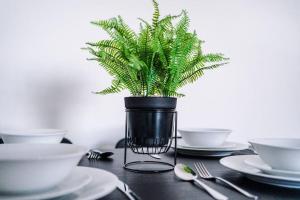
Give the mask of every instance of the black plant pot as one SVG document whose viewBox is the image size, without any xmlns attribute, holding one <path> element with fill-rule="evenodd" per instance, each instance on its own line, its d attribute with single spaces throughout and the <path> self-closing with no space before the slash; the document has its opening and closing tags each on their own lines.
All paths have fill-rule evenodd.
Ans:
<svg viewBox="0 0 300 200">
<path fill-rule="evenodd" d="M 169 143 L 172 137 L 173 130 L 174 124 L 174 115 L 176 107 L 177 99 L 172 97 L 125 97 L 125 104 L 127 116 L 127 128 L 128 140 L 129 146 L 142 147 L 160 147 L 164 146 Z"/>
</svg>

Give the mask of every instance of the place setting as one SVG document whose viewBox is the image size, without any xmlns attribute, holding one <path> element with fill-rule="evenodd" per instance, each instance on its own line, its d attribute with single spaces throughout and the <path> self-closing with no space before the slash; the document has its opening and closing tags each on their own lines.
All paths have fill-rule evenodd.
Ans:
<svg viewBox="0 0 300 200">
<path fill-rule="evenodd" d="M 249 145 L 231 141 L 227 141 L 228 136 L 233 132 L 229 129 L 211 128 L 182 128 L 177 130 L 181 137 L 177 142 L 177 151 L 179 154 L 191 156 L 215 157 L 221 157 L 230 155 L 235 152 L 248 149 Z"/>
<path fill-rule="evenodd" d="M 300 139 L 290 138 L 275 138 L 253 139 L 248 141 L 251 146 L 245 144 L 241 144 L 233 142 L 227 142 L 226 139 L 231 132 L 229 129 L 216 129 L 190 128 L 188 129 L 179 129 L 178 131 L 183 138 L 178 140 L 177 149 L 178 153 L 183 155 L 196 156 L 192 165 L 181 163 L 177 163 L 174 169 L 175 175 L 181 180 L 194 182 L 201 186 L 212 198 L 224 200 L 229 199 L 229 197 L 205 184 L 204 180 L 212 180 L 216 183 L 222 182 L 226 186 L 234 190 L 251 199 L 259 199 L 257 195 L 251 193 L 222 177 L 215 176 L 211 174 L 203 162 L 199 161 L 205 159 L 205 157 L 224 157 L 219 160 L 220 164 L 229 169 L 241 174 L 254 181 L 279 187 L 295 189 L 300 189 L 300 161 L 297 159 L 300 155 Z M 237 155 L 231 156 L 231 154 L 246 149 L 252 149 L 248 155 Z M 206 153 L 211 151 L 212 154 Z"/>
<path fill-rule="evenodd" d="M 249 141 L 249 142 L 257 153 L 257 155 L 243 155 L 231 156 L 224 158 L 220 159 L 220 164 L 226 167 L 242 174 L 254 181 L 260 182 L 266 184 L 287 188 L 300 189 L 300 164 L 299 160 L 300 152 L 300 139 L 292 138 L 265 138 L 263 139 L 254 139 Z"/>
<path fill-rule="evenodd" d="M 17 130 L 0 131 L 1 136 L 4 144 L 0 144 L 0 200 L 40 200 L 44 199 L 67 200 L 94 200 L 105 196 L 118 188 L 122 191 L 125 183 L 121 182 L 117 176 L 106 170 L 82 166 L 78 166 L 79 161 L 84 157 L 90 160 L 105 160 L 112 156 L 113 152 L 102 152 L 97 149 L 93 149 L 89 150 L 85 147 L 73 144 L 66 144 L 60 143 L 68 131 L 55 129 L 33 129 L 29 130 Z M 124 194 L 130 196 L 127 191 L 124 190 Z"/>
</svg>

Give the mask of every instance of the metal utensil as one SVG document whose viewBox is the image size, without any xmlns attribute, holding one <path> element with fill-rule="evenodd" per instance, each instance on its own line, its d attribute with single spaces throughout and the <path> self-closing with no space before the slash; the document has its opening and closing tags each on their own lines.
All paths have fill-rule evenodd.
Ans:
<svg viewBox="0 0 300 200">
<path fill-rule="evenodd" d="M 194 163 L 196 169 L 199 174 L 200 177 L 204 179 L 208 179 L 217 180 L 221 181 L 225 183 L 239 192 L 249 198 L 255 199 L 255 200 L 259 197 L 252 194 L 251 194 L 243 189 L 228 181 L 220 177 L 216 177 L 210 174 L 210 173 L 202 162 L 197 162 L 199 163 Z"/>
<path fill-rule="evenodd" d="M 119 180 L 117 184 L 117 188 L 125 194 L 128 198 L 128 199 L 133 200 L 141 200 L 141 198 L 131 190 L 128 186 L 128 185 L 123 182 Z"/>
<path fill-rule="evenodd" d="M 96 159 L 96 160 L 100 159 L 104 159 L 108 158 L 113 155 L 113 152 L 103 152 L 97 149 L 91 149 L 86 155 L 88 159 Z"/>
<path fill-rule="evenodd" d="M 162 157 L 157 154 L 148 154 L 149 156 L 155 159 L 162 159 L 160 158 Z"/>
<path fill-rule="evenodd" d="M 228 200 L 228 197 L 227 197 L 219 192 L 208 186 L 204 183 L 196 178 L 198 178 L 198 177 L 196 173 L 189 167 L 187 165 L 181 164 L 177 164 L 174 169 L 175 175 L 182 180 L 187 181 L 194 181 L 196 182 L 215 199 L 218 200 Z"/>
</svg>

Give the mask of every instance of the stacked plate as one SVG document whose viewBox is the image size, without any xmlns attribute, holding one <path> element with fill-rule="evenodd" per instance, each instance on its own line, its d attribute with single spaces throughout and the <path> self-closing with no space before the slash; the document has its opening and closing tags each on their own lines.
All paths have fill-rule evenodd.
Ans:
<svg viewBox="0 0 300 200">
<path fill-rule="evenodd" d="M 59 144 L 65 132 L 51 129 L 38 130 L 5 132 L 1 134 L 5 143 L 0 145 L 0 200 L 37 200 L 55 198 L 62 200 L 91 200 L 103 197 L 113 191 L 116 187 L 119 179 L 113 174 L 103 170 L 76 166 L 87 150 L 86 148 L 78 145 L 70 144 Z"/>
<path fill-rule="evenodd" d="M 253 155 L 233 156 L 224 158 L 220 160 L 220 163 L 226 167 L 239 172 L 243 174 L 252 180 L 267 184 L 274 185 L 282 187 L 291 188 L 296 188 L 300 189 L 300 160 L 298 159 L 300 156 L 300 139 L 255 139 L 250 142 L 256 151 L 260 155 Z"/>
<path fill-rule="evenodd" d="M 180 129 L 178 130 L 182 137 L 183 138 L 178 140 L 177 148 L 177 152 L 183 155 L 197 156 L 216 157 L 228 156 L 237 151 L 243 150 L 248 148 L 248 145 L 232 142 L 226 141 L 227 137 L 231 132 L 231 130 L 225 129 L 216 129 L 208 128 L 204 129 L 194 128 L 188 128 L 184 129 Z"/>
</svg>

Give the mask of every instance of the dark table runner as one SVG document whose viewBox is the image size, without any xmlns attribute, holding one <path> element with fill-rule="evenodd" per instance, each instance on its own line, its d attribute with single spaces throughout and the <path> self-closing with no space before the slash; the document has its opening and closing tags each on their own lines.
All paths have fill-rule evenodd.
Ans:
<svg viewBox="0 0 300 200">
<path fill-rule="evenodd" d="M 105 161 L 89 161 L 85 156 L 81 161 L 79 165 L 81 166 L 85 166 L 107 170 L 115 174 L 123 181 L 128 184 L 130 188 L 144 200 L 206 200 L 213 200 L 210 196 L 198 186 L 190 182 L 185 182 L 178 180 L 175 176 L 173 171 L 169 172 L 150 174 L 135 173 L 123 169 L 123 149 L 118 149 L 114 151 L 113 159 Z M 183 163 L 192 166 L 194 162 L 200 161 L 204 163 L 209 170 L 214 175 L 221 176 L 252 193 L 259 196 L 259 199 L 264 200 L 300 200 L 300 190 L 282 188 L 254 182 L 244 177 L 240 174 L 226 168 L 219 164 L 219 158 L 189 157 L 178 155 L 177 163 Z M 238 200 L 249 199 L 228 187 L 220 183 L 216 184 L 215 182 L 202 180 L 208 185 L 214 188 L 228 197 L 233 200 Z M 111 194 L 101 199 L 106 200 L 117 200 L 128 199 L 119 190 L 115 190 Z M 162 158 L 171 161 L 173 156 L 171 151 Z M 238 152 L 238 154 L 252 154 L 249 150 Z M 129 151 L 131 158 L 136 156 Z"/>
</svg>

